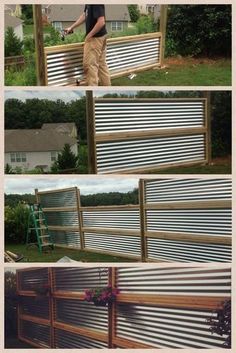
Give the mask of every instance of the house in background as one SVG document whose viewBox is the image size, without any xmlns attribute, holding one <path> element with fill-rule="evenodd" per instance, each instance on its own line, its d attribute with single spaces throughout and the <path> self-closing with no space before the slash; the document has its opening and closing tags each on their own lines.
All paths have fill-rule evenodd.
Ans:
<svg viewBox="0 0 236 353">
<path fill-rule="evenodd" d="M 43 16 L 47 16 L 48 22 L 56 29 L 60 31 L 66 28 L 71 26 L 79 17 L 83 13 L 84 9 L 84 5 L 49 5 L 43 7 Z M 127 5 L 119 4 L 121 5 L 105 5 L 106 17 L 106 25 L 108 33 L 114 32 L 118 32 L 126 30 L 130 21 L 129 11 Z M 82 25 L 74 30 L 85 32 L 85 27 L 86 26 Z"/>
<path fill-rule="evenodd" d="M 77 133 L 75 137 L 69 135 L 74 133 L 75 124 L 44 124 L 42 129 L 13 129 L 5 130 L 5 167 L 8 163 L 12 168 L 19 167 L 24 171 L 31 170 L 38 168 L 45 172 L 48 172 L 60 153 L 63 149 L 65 144 L 69 144 L 72 152 L 76 155 L 78 155 L 78 146 Z M 68 128 L 69 133 L 65 132 Z"/>
<path fill-rule="evenodd" d="M 145 15 L 152 15 L 155 21 L 157 21 L 160 17 L 160 5 L 154 4 L 141 4 L 139 5 L 138 5 L 140 13 L 140 14 Z"/>
<path fill-rule="evenodd" d="M 44 123 L 41 128 L 41 129 L 46 130 L 53 130 L 61 134 L 64 134 L 76 139 L 78 139 L 77 128 L 75 124 L 76 123 Z"/>
<path fill-rule="evenodd" d="M 22 41 L 23 39 L 23 20 L 22 20 L 19 18 L 9 14 L 6 10 L 4 13 L 4 30 L 6 31 L 8 27 L 12 27 L 16 36 Z"/>
<path fill-rule="evenodd" d="M 13 5 L 9 4 L 6 4 L 4 7 L 4 11 L 10 15 L 12 16 L 19 17 L 19 19 L 22 15 L 22 8 L 20 4 Z"/>
</svg>

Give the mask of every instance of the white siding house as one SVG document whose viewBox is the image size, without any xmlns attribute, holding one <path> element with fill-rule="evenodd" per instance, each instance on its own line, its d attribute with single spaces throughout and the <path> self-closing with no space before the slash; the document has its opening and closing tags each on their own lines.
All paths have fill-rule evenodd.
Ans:
<svg viewBox="0 0 236 353">
<path fill-rule="evenodd" d="M 14 16 L 10 15 L 6 12 L 4 14 L 4 21 L 5 19 L 4 25 L 5 31 L 6 31 L 8 27 L 12 27 L 14 30 L 14 32 L 18 38 L 22 41 L 24 36 L 23 35 L 23 21 L 20 19 Z"/>
</svg>

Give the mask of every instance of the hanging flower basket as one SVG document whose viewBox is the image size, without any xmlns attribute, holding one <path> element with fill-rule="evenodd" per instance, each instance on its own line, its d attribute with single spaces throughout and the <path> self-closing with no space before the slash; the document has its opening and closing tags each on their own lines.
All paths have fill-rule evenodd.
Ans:
<svg viewBox="0 0 236 353">
<path fill-rule="evenodd" d="M 106 287 L 99 287 L 85 290 L 85 295 L 84 300 L 88 302 L 92 302 L 97 306 L 105 306 L 110 303 L 114 302 L 119 291 L 117 288 L 112 288 L 112 286 L 108 286 Z"/>
</svg>

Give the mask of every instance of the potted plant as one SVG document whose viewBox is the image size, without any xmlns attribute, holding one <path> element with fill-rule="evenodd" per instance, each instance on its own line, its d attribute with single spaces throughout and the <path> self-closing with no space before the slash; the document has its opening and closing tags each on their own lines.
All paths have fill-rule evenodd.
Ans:
<svg viewBox="0 0 236 353">
<path fill-rule="evenodd" d="M 110 303 L 114 302 L 119 291 L 117 288 L 112 288 L 112 286 L 108 286 L 104 287 L 98 287 L 90 289 L 85 290 L 85 295 L 84 300 L 88 302 L 92 302 L 97 306 L 105 306 Z"/>
</svg>

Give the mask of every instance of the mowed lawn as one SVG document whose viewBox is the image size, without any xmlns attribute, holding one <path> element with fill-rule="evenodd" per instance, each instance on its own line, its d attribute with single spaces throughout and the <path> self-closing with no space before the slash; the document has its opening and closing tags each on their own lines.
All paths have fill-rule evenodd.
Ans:
<svg viewBox="0 0 236 353">
<path fill-rule="evenodd" d="M 178 85 L 187 86 L 217 86 L 215 85 L 227 86 L 231 85 L 231 59 L 217 59 L 213 60 L 209 59 L 179 58 L 167 58 L 164 63 L 167 67 L 160 69 L 153 69 L 137 73 L 135 77 L 131 80 L 128 76 L 117 78 L 112 80 L 112 86 L 134 86 L 138 85 L 151 86 L 180 86 Z"/>
<path fill-rule="evenodd" d="M 44 252 L 41 254 L 35 246 L 27 249 L 25 244 L 10 244 L 6 245 L 5 249 L 12 252 L 16 254 L 20 254 L 24 255 L 24 259 L 20 262 L 56 262 L 63 257 L 66 256 L 73 260 L 83 262 L 131 262 L 136 260 L 128 259 L 123 257 L 106 255 L 107 254 L 100 254 L 96 253 L 77 250 L 73 249 L 58 248 L 56 247 L 53 251 Z"/>
</svg>

